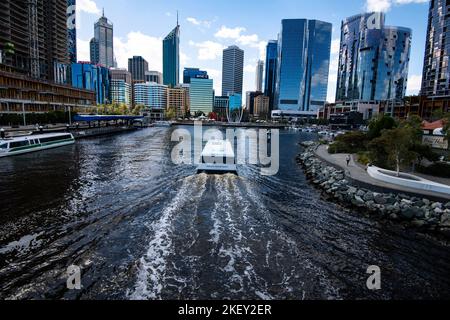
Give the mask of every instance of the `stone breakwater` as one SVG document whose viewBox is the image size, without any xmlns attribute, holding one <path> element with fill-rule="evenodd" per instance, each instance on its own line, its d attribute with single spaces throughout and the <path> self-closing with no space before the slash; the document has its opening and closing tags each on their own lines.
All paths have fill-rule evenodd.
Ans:
<svg viewBox="0 0 450 320">
<path fill-rule="evenodd" d="M 359 211 L 373 215 L 380 219 L 394 221 L 418 228 L 423 231 L 436 232 L 450 239 L 450 203 L 433 202 L 425 198 L 419 198 L 406 195 L 390 193 L 380 193 L 355 186 L 347 179 L 343 170 L 339 170 L 329 165 L 318 158 L 314 152 L 315 146 L 308 145 L 304 153 L 297 156 L 297 162 L 304 168 L 307 178 L 317 187 L 322 190 L 329 199 L 336 202 L 345 207 L 355 208 Z"/>
</svg>

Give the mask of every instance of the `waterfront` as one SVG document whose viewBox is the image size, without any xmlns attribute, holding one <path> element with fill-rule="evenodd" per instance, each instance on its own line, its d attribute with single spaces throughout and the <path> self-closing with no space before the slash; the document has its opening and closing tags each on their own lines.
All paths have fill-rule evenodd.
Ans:
<svg viewBox="0 0 450 320">
<path fill-rule="evenodd" d="M 361 299 L 450 298 L 450 249 L 436 240 L 396 226 L 384 225 L 321 199 L 320 193 L 307 183 L 302 170 L 294 160 L 301 150 L 297 142 L 313 138 L 310 134 L 281 131 L 280 173 L 272 177 L 261 176 L 256 166 L 239 166 L 240 177 L 195 175 L 195 166 L 176 167 L 170 160 L 170 128 L 151 128 L 121 135 L 83 140 L 72 146 L 0 160 L 0 299 L 42 298 L 49 299 L 271 299 Z M 73 264 L 81 266 L 83 290 L 66 290 L 66 268 Z M 369 291 L 366 287 L 368 265 L 379 265 L 382 270 L 382 291 Z"/>
</svg>

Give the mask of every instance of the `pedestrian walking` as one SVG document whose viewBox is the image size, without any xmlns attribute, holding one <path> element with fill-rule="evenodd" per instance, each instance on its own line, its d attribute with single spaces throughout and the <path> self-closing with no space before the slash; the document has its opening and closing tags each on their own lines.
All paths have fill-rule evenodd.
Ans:
<svg viewBox="0 0 450 320">
<path fill-rule="evenodd" d="M 351 159 L 350 155 L 347 155 L 346 159 L 347 167 L 349 166 Z"/>
</svg>

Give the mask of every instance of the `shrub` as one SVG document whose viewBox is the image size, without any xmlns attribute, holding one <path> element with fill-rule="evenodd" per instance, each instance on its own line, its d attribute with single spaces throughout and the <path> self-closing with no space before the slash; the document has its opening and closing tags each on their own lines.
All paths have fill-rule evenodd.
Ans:
<svg viewBox="0 0 450 320">
<path fill-rule="evenodd" d="M 450 165 L 446 163 L 444 163 L 438 162 L 440 163 L 435 163 L 430 166 L 427 167 L 423 166 L 417 166 L 416 170 L 420 173 L 421 173 L 433 176 L 446 178 L 450 178 Z"/>
<path fill-rule="evenodd" d="M 364 165 L 368 165 L 371 161 L 370 162 L 369 152 L 358 152 L 357 156 L 358 162 Z"/>
</svg>

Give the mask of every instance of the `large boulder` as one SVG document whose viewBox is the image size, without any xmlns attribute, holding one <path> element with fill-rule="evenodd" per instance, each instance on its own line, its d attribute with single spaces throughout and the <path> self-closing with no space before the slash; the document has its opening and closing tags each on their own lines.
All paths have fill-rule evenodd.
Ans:
<svg viewBox="0 0 450 320">
<path fill-rule="evenodd" d="M 375 193 L 373 194 L 375 203 L 383 205 L 387 204 L 387 200 L 386 199 L 383 195 L 384 194 Z"/>
<path fill-rule="evenodd" d="M 369 202 L 367 201 L 372 201 L 374 200 L 374 196 L 373 193 L 369 191 L 370 192 L 368 192 L 363 196 L 363 200 Z"/>
</svg>

